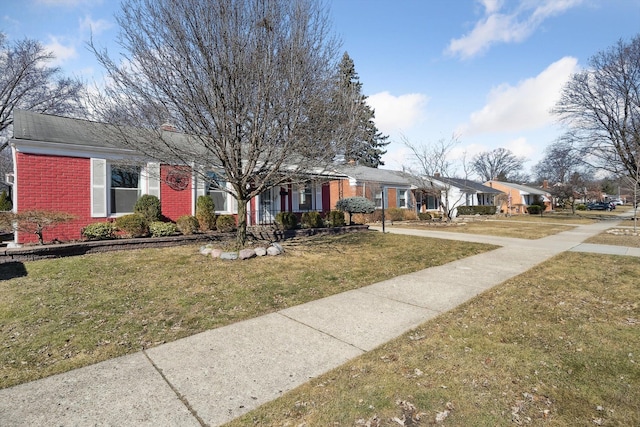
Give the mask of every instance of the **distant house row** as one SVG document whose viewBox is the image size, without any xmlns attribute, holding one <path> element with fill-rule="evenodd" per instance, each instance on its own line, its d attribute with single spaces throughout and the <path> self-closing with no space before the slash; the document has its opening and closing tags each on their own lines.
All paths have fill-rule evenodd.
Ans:
<svg viewBox="0 0 640 427">
<path fill-rule="evenodd" d="M 48 240 L 73 241 L 81 238 L 81 229 L 91 223 L 110 220 L 118 216 L 131 213 L 136 200 L 143 194 L 155 195 L 160 199 L 164 216 L 173 221 L 184 215 L 194 215 L 197 196 L 209 195 L 214 201 L 217 214 L 237 214 L 237 203 L 229 193 L 209 185 L 187 166 L 152 162 L 134 163 L 130 160 L 141 156 L 132 150 L 109 144 L 89 130 L 93 122 L 17 110 L 14 114 L 14 134 L 10 142 L 13 158 L 12 190 L 13 210 L 19 212 L 38 210 L 62 211 L 74 215 L 74 221 L 60 225 L 48 232 Z M 362 196 L 374 201 L 377 207 L 409 209 L 418 212 L 441 212 L 444 206 L 498 206 L 503 213 L 524 213 L 537 196 L 548 202 L 550 196 L 543 190 L 495 181 L 482 184 L 467 180 L 433 177 L 417 181 L 407 174 L 397 171 L 370 168 L 349 163 L 336 165 L 325 172 L 309 176 L 306 181 L 273 187 L 251 200 L 247 215 L 248 225 L 272 224 L 276 214 L 282 211 L 300 213 L 308 211 L 326 212 L 335 208 L 336 202 L 345 197 Z M 16 232 L 15 243 L 35 242 L 35 236 Z M 229 185 L 211 170 L 211 176 L 222 188 Z"/>
</svg>

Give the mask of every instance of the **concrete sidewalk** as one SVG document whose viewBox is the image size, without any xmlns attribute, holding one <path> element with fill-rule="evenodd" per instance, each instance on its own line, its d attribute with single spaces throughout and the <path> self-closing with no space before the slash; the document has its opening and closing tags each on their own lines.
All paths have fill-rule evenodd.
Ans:
<svg viewBox="0 0 640 427">
<path fill-rule="evenodd" d="M 436 316 L 564 251 L 577 250 L 610 252 L 610 247 L 581 244 L 585 239 L 615 225 L 617 221 L 601 221 L 537 240 L 512 239 L 452 233 L 392 228 L 390 232 L 496 244 L 499 249 L 440 266 L 401 276 L 365 287 L 220 328 L 130 355 L 0 391 L 0 426 L 75 426 L 79 425 L 148 426 L 215 426 L 227 422 L 336 367 L 390 340 Z M 625 248 L 628 255 L 640 256 L 640 251 Z"/>
</svg>

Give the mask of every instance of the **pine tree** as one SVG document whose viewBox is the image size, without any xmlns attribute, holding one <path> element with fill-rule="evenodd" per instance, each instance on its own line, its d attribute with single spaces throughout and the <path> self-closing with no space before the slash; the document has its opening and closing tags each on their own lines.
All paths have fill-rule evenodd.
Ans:
<svg viewBox="0 0 640 427">
<path fill-rule="evenodd" d="M 387 152 L 384 148 L 389 144 L 388 137 L 380 132 L 374 123 L 375 111 L 366 103 L 367 97 L 362 94 L 362 84 L 355 70 L 354 63 L 346 51 L 338 67 L 338 98 L 350 103 L 349 113 L 354 116 L 350 119 L 355 119 L 354 133 L 347 138 L 342 148 L 346 160 L 353 160 L 362 165 L 376 168 L 384 164 L 380 158 Z"/>
</svg>

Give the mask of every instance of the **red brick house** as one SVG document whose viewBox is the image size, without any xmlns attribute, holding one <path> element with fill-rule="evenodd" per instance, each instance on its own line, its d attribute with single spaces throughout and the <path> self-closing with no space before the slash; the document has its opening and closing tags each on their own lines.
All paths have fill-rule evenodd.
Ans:
<svg viewBox="0 0 640 427">
<path fill-rule="evenodd" d="M 111 220 L 118 216 L 131 213 L 136 200 L 143 194 L 155 195 L 161 200 L 162 214 L 173 222 L 183 215 L 194 215 L 197 196 L 208 194 L 213 198 L 217 214 L 237 214 L 237 203 L 231 194 L 209 185 L 187 166 L 163 164 L 146 160 L 137 152 L 112 143 L 105 139 L 104 124 L 75 119 L 16 110 L 14 114 L 14 135 L 10 142 L 14 162 L 13 203 L 14 212 L 22 212 L 35 209 L 65 212 L 74 215 L 75 219 L 45 232 L 45 240 L 73 241 L 81 239 L 81 229 L 91 223 Z M 411 206 L 410 185 L 388 171 L 359 167 L 350 170 L 354 176 L 347 174 L 342 165 L 334 170 L 311 175 L 304 181 L 271 188 L 251 200 L 248 209 L 248 225 L 273 223 L 276 214 L 281 211 L 295 212 L 316 211 L 325 212 L 331 210 L 339 198 L 366 194 L 374 200 L 377 196 L 370 181 L 362 177 L 377 179 L 386 194 L 385 206 Z M 15 243 L 28 243 L 36 241 L 35 236 L 16 232 Z M 228 186 L 222 178 L 210 172 L 219 185 Z"/>
</svg>

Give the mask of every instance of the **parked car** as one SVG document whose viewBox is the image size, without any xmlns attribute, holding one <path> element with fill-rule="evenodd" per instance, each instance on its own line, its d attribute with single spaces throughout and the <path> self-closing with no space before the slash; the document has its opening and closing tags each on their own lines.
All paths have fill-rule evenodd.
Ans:
<svg viewBox="0 0 640 427">
<path fill-rule="evenodd" d="M 615 205 L 624 205 L 624 202 L 620 199 L 615 199 L 610 201 L 612 202 L 610 203 L 613 203 Z"/>
<path fill-rule="evenodd" d="M 592 202 L 587 205 L 587 209 L 590 210 L 602 210 L 609 211 L 613 209 L 615 209 L 615 205 L 609 202 Z"/>
</svg>

